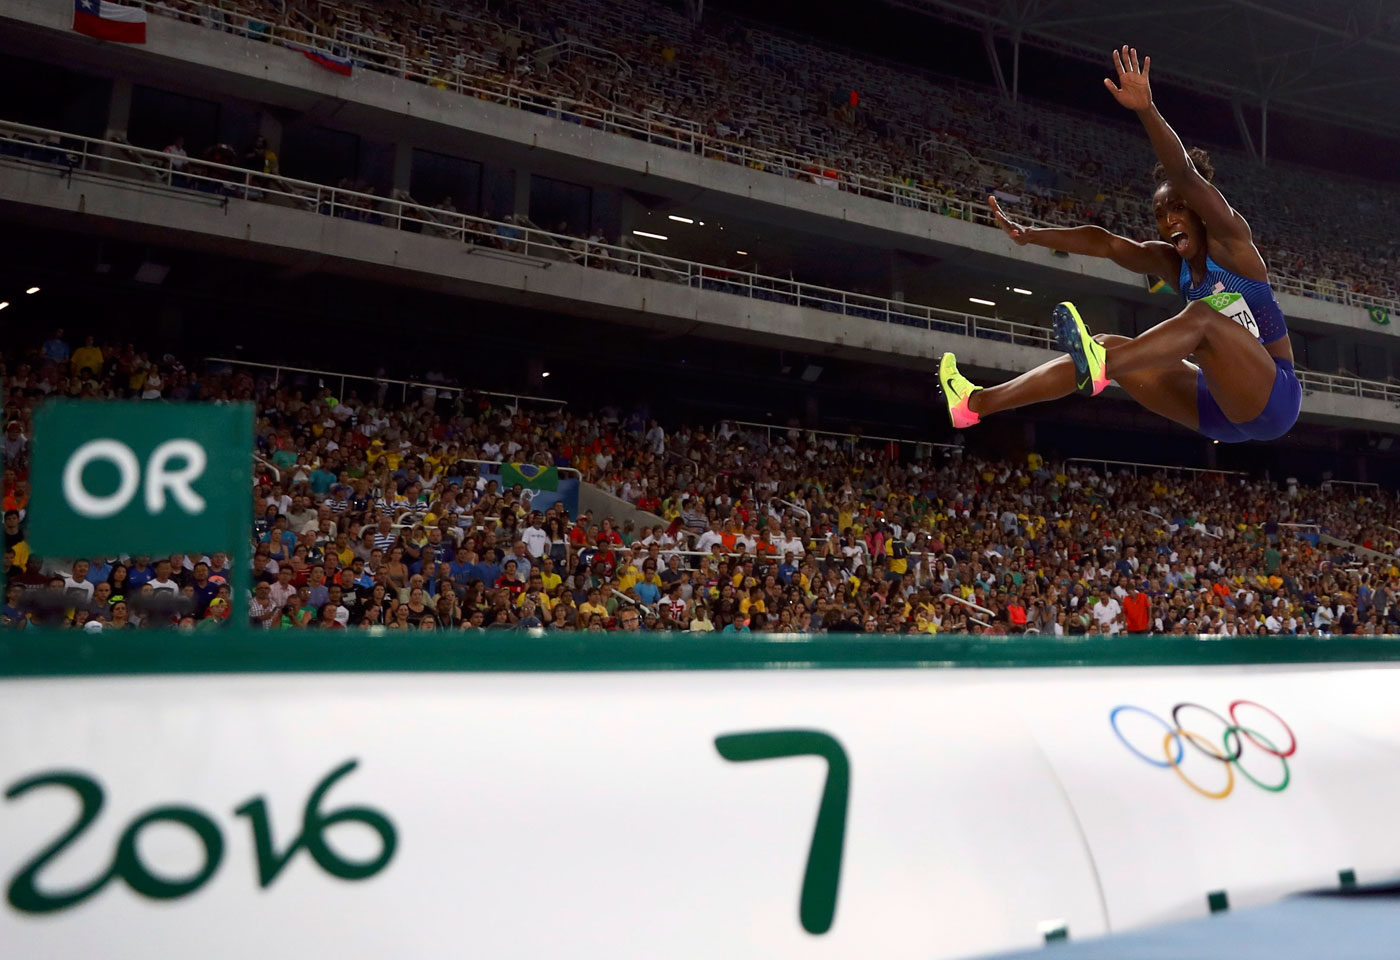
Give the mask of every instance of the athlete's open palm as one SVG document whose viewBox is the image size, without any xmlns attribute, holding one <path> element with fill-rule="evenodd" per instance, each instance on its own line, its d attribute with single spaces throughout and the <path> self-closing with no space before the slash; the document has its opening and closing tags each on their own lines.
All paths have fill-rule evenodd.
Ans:
<svg viewBox="0 0 1400 960">
<path fill-rule="evenodd" d="M 1144 57 L 1140 65 L 1136 49 L 1125 45 L 1122 49 L 1113 51 L 1113 58 L 1117 73 L 1118 81 L 1117 86 L 1108 78 L 1103 79 L 1105 86 L 1120 104 L 1126 108 L 1136 111 L 1147 110 L 1152 104 L 1152 99 L 1149 80 L 1150 57 Z"/>
<path fill-rule="evenodd" d="M 1029 241 L 1030 237 L 1028 229 L 1022 225 L 1015 222 L 1008 218 L 1001 209 L 995 197 L 989 195 L 988 202 L 996 223 L 1011 239 L 1019 245 L 1024 245 Z"/>
</svg>

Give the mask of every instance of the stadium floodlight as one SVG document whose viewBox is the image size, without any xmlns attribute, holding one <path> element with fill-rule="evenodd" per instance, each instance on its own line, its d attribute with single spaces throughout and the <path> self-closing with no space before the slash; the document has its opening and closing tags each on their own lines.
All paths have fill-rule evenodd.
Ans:
<svg viewBox="0 0 1400 960">
<path fill-rule="evenodd" d="M 687 224 L 693 224 L 696 222 L 691 218 L 675 215 L 668 215 L 668 219 L 674 221 Z"/>
<path fill-rule="evenodd" d="M 992 307 L 996 306 L 996 302 L 990 300 L 977 297 L 969 297 L 969 302 Z"/>
<path fill-rule="evenodd" d="M 40 288 L 37 286 L 32 286 L 25 291 L 27 295 L 32 295 L 40 292 Z"/>
<path fill-rule="evenodd" d="M 0 301 L 0 310 L 7 308 L 11 304 L 7 301 Z"/>
<path fill-rule="evenodd" d="M 736 250 L 736 254 L 743 256 L 748 256 L 749 255 L 748 251 L 740 250 Z"/>
<path fill-rule="evenodd" d="M 550 371 L 542 371 L 541 376 L 543 378 L 548 378 L 550 375 Z"/>
<path fill-rule="evenodd" d="M 633 229 L 633 234 L 637 236 L 664 241 L 670 239 L 666 236 L 650 232 Z"/>
<path fill-rule="evenodd" d="M 1032 295 L 1033 291 L 1024 288 L 1017 287 L 1013 288 L 1013 292 L 1023 295 Z"/>
</svg>

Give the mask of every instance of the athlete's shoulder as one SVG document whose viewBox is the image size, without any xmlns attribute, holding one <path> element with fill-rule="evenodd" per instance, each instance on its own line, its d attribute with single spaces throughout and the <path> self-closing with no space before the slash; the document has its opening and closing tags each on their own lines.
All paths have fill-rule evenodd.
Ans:
<svg viewBox="0 0 1400 960">
<path fill-rule="evenodd" d="M 1223 242 L 1208 238 L 1207 249 L 1208 256 L 1220 268 L 1246 280 L 1268 283 L 1268 267 L 1262 255 L 1251 239 L 1233 242 Z"/>
</svg>

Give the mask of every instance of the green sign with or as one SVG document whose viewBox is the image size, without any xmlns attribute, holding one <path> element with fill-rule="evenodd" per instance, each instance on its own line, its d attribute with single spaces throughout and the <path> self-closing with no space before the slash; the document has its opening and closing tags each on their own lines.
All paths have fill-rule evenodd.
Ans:
<svg viewBox="0 0 1400 960">
<path fill-rule="evenodd" d="M 64 557 L 228 550 L 237 556 L 250 536 L 251 494 L 252 407 L 246 404 L 222 405 L 79 401 L 51 401 L 40 407 L 35 416 L 29 541 L 35 553 Z"/>
</svg>

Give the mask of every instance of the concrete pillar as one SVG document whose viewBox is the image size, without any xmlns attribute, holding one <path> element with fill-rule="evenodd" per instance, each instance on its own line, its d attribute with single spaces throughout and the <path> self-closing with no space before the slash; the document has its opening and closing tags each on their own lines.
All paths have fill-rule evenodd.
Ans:
<svg viewBox="0 0 1400 960">
<path fill-rule="evenodd" d="M 1308 339 L 1308 355 L 1309 365 L 1315 370 L 1323 372 L 1337 372 L 1340 364 L 1340 358 L 1337 341 L 1332 337 L 1325 337 L 1315 336 Z"/>
<path fill-rule="evenodd" d="M 284 126 L 282 121 L 267 110 L 261 110 L 258 117 L 258 134 L 265 139 L 270 149 L 280 157 L 282 152 L 282 143 Z"/>
<path fill-rule="evenodd" d="M 622 209 L 625 204 L 625 199 L 621 191 L 613 188 L 596 187 L 593 194 L 591 229 L 600 230 L 612 242 L 616 242 L 620 234 L 622 219 Z"/>
<path fill-rule="evenodd" d="M 117 78 L 112 81 L 106 128 L 106 139 L 112 139 L 116 137 L 127 139 L 133 94 L 133 84 L 129 79 Z M 163 144 L 155 149 L 163 148 Z"/>
<path fill-rule="evenodd" d="M 889 255 L 890 267 L 889 299 L 900 303 L 908 302 L 907 288 L 912 267 L 909 257 L 897 250 L 892 250 Z"/>
<path fill-rule="evenodd" d="M 637 201 L 625 195 L 621 198 L 621 202 L 618 214 L 618 236 L 612 239 L 620 245 L 625 245 L 632 237 L 632 230 L 637 229 L 648 230 L 648 218 L 644 207 Z M 650 232 L 657 232 L 653 226 Z"/>
<path fill-rule="evenodd" d="M 392 189 L 411 193 L 411 186 L 413 151 L 412 145 L 402 140 L 395 143 L 395 151 L 392 184 Z"/>
<path fill-rule="evenodd" d="M 161 338 L 172 341 L 178 341 L 184 328 L 184 313 L 180 305 L 167 302 L 160 307 L 157 314 L 157 322 Z"/>
<path fill-rule="evenodd" d="M 489 218 L 498 219 L 512 213 L 514 198 L 514 179 L 517 174 L 514 170 L 487 162 L 482 165 L 480 212 Z"/>
<path fill-rule="evenodd" d="M 518 216 L 529 217 L 531 177 L 528 171 L 516 168 L 515 172 L 514 197 L 514 204 L 512 212 Z"/>
</svg>

